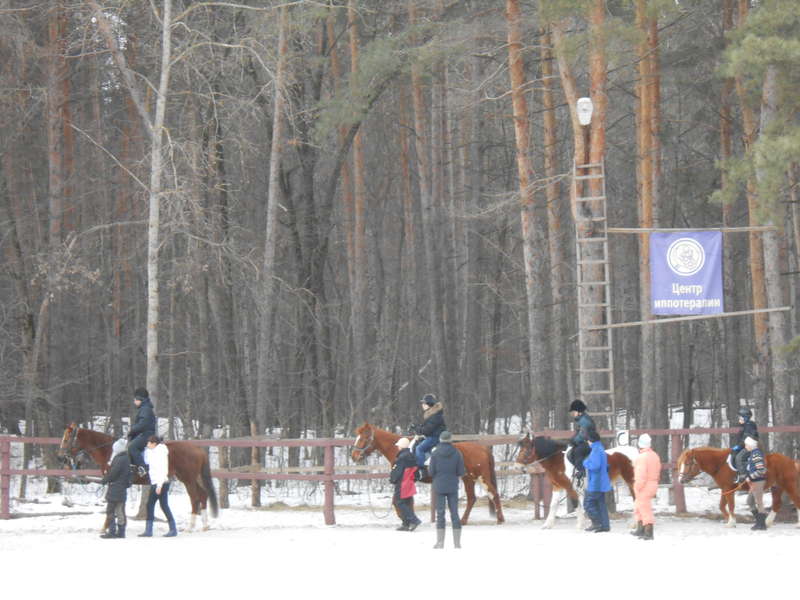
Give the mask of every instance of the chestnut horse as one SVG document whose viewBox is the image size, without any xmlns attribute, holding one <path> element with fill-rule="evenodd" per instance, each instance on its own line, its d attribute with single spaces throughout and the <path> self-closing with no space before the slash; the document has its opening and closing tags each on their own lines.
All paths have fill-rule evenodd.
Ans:
<svg viewBox="0 0 800 600">
<path fill-rule="evenodd" d="M 454 446 L 462 455 L 465 467 L 465 474 L 462 478 L 467 498 L 466 508 L 461 519 L 462 525 L 467 524 L 470 513 L 476 500 L 474 483 L 479 482 L 487 491 L 490 501 L 489 505 L 490 513 L 495 512 L 497 524 L 504 522 L 499 492 L 498 493 L 494 458 L 490 448 L 474 442 L 454 442 Z M 395 444 L 401 436 L 379 428 L 365 422 L 355 430 L 357 437 L 352 448 L 351 457 L 355 462 L 361 462 L 368 455 L 377 450 L 393 465 L 399 451 Z M 430 483 L 430 478 L 425 478 L 423 482 Z"/>
<path fill-rule="evenodd" d="M 203 531 L 208 529 L 207 505 L 210 500 L 212 516 L 217 518 L 218 510 L 217 498 L 211 478 L 208 456 L 204 450 L 188 442 L 166 441 L 169 452 L 169 477 L 175 477 L 184 484 L 191 501 L 191 519 L 188 531 L 194 530 L 196 517 L 200 513 L 203 523 Z M 114 438 L 101 432 L 78 427 L 74 422 L 65 429 L 59 449 L 58 455 L 69 462 L 74 469 L 80 467 L 87 455 L 98 465 L 104 474 L 107 470 Z M 134 476 L 133 484 L 150 485 L 149 477 Z"/>
<path fill-rule="evenodd" d="M 585 516 L 582 505 L 583 489 L 576 490 L 573 486 L 570 477 L 566 475 L 567 463 L 565 456 L 566 444 L 552 440 L 543 436 L 533 436 L 527 434 L 518 441 L 519 448 L 516 463 L 522 466 L 538 463 L 545 471 L 552 488 L 562 493 L 552 495 L 548 515 L 542 528 L 547 529 L 552 527 L 555 519 L 558 504 L 567 496 L 577 502 L 577 529 L 583 529 Z M 606 451 L 608 455 L 608 469 L 609 477 L 612 482 L 621 477 L 626 483 L 632 496 L 636 496 L 633 489 L 633 480 L 634 474 L 632 461 L 623 453 L 610 449 Z"/>
<path fill-rule="evenodd" d="M 727 461 L 731 451 L 725 448 L 699 447 L 684 450 L 677 460 L 676 469 L 680 483 L 688 483 L 702 471 L 710 474 L 721 491 L 720 508 L 726 527 L 735 527 L 736 523 L 734 514 L 736 485 L 735 480 L 736 472 Z M 767 468 L 767 478 L 764 489 L 771 489 L 772 499 L 772 506 L 767 519 L 767 524 L 771 526 L 782 505 L 782 490 L 788 494 L 795 506 L 798 516 L 798 527 L 800 527 L 800 495 L 798 491 L 798 477 L 800 469 L 795 461 L 779 453 L 770 453 L 765 456 Z M 749 489 L 749 485 L 745 483 L 739 487 L 745 490 Z"/>
</svg>

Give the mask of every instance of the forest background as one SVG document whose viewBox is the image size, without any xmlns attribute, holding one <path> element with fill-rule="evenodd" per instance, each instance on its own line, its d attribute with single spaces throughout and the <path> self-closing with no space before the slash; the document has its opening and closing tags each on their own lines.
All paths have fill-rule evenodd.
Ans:
<svg viewBox="0 0 800 600">
<path fill-rule="evenodd" d="M 619 329 L 614 337 L 614 390 L 620 426 L 666 428 L 675 408 L 690 426 L 695 408 L 711 409 L 712 425 L 728 425 L 742 403 L 753 408 L 759 424 L 797 424 L 800 332 L 800 169 L 800 3 L 796 0 L 366 0 L 271 2 L 1 0 L 0 22 L 0 430 L 58 436 L 65 424 L 105 415 L 115 436 L 132 412 L 132 390 L 146 384 L 171 437 L 204 437 L 220 427 L 231 437 L 275 432 L 285 437 L 349 435 L 362 420 L 400 429 L 420 418 L 419 398 L 430 391 L 442 399 L 449 428 L 460 433 L 492 432 L 497 422 L 521 414 L 534 429 L 568 428 L 567 404 L 578 395 L 576 231 L 570 182 L 575 156 L 605 161 L 608 225 L 631 228 L 765 227 L 759 230 L 723 233 L 726 312 L 792 306 L 792 310 Z M 613 323 L 650 320 L 647 235 L 610 235 Z M 590 129 L 578 126 L 573 107 L 578 96 L 590 96 L 596 106 Z M 795 452 L 791 435 L 774 442 L 783 452 Z M 588 398 L 590 413 L 609 409 Z"/>
</svg>

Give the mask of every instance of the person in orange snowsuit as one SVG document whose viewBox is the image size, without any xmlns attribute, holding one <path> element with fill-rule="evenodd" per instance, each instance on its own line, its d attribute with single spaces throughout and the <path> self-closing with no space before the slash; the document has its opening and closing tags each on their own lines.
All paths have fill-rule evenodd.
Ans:
<svg viewBox="0 0 800 600">
<path fill-rule="evenodd" d="M 653 540 L 654 516 L 652 506 L 652 501 L 657 493 L 661 469 L 661 460 L 655 451 L 651 447 L 652 442 L 649 434 L 645 433 L 638 437 L 639 454 L 634 463 L 634 490 L 635 494 L 634 509 L 634 515 L 637 521 L 637 526 L 632 535 L 645 540 Z"/>
</svg>

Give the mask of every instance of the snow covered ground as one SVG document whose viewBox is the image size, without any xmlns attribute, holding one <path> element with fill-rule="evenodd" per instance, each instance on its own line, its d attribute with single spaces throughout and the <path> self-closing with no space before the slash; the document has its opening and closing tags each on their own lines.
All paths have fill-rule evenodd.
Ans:
<svg viewBox="0 0 800 600">
<path fill-rule="evenodd" d="M 281 501 L 260 509 L 246 508 L 249 489 L 230 496 L 233 508 L 224 510 L 208 532 L 180 533 L 176 539 L 161 538 L 167 526 L 159 521 L 154 538 L 138 538 L 144 523 L 130 520 L 127 540 L 100 540 L 97 533 L 105 512 L 100 488 L 67 484 L 66 491 L 73 507 L 62 506 L 63 497 L 36 495 L 41 503 L 14 503 L 13 512 L 31 515 L 0 522 L 0 564 L 5 598 L 19 592 L 38 597 L 140 598 L 149 593 L 162 597 L 211 598 L 255 591 L 260 598 L 274 596 L 390 599 L 410 595 L 432 598 L 476 598 L 490 594 L 554 595 L 572 597 L 616 598 L 625 596 L 657 598 L 688 592 L 691 596 L 757 589 L 761 593 L 780 590 L 785 598 L 797 593 L 796 563 L 800 531 L 792 524 L 777 524 L 767 532 L 751 532 L 747 523 L 728 530 L 718 521 L 702 517 L 680 518 L 668 514 L 667 489 L 661 489 L 654 542 L 643 542 L 628 535 L 630 499 L 622 496 L 619 505 L 625 517 L 613 521 L 610 534 L 576 532 L 574 519 L 559 518 L 554 529 L 545 531 L 532 518 L 532 505 L 519 500 L 507 502 L 505 525 L 495 526 L 483 499 L 474 507 L 472 523 L 463 532 L 463 550 L 453 550 L 449 531 L 445 551 L 433 551 L 435 532 L 428 522 L 412 533 L 394 531 L 398 520 L 386 511 L 390 501 L 388 490 L 337 498 L 336 526 L 324 526 L 320 506 L 308 506 L 295 494 L 294 508 Z M 713 513 L 720 493 L 691 487 L 687 499 L 691 511 Z M 178 490 L 170 499 L 181 531 L 188 522 L 186 497 Z M 135 490 L 128 506 L 128 515 L 136 513 L 138 494 Z M 736 498 L 740 516 L 746 514 L 743 497 Z M 427 486 L 422 486 L 422 502 L 427 499 Z"/>
</svg>

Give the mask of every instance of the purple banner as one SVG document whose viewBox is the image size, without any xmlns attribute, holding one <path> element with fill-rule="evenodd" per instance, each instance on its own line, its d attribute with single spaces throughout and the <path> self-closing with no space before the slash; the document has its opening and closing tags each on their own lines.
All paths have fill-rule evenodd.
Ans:
<svg viewBox="0 0 800 600">
<path fill-rule="evenodd" d="M 676 233 L 651 233 L 650 238 L 651 303 L 652 315 L 682 315 L 715 314 L 724 312 L 722 277 L 722 232 L 678 232 Z"/>
</svg>

